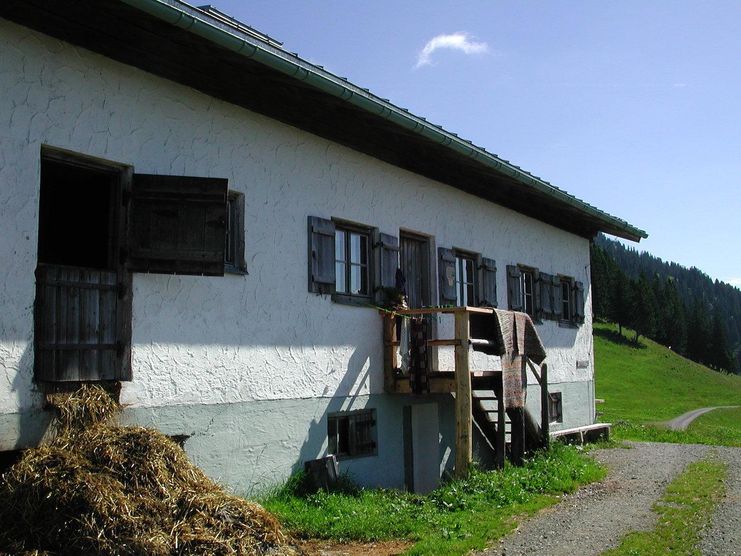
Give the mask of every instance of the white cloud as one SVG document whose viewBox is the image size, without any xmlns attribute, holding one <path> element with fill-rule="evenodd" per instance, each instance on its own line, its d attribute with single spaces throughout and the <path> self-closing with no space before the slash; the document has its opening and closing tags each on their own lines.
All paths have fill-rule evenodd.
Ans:
<svg viewBox="0 0 741 556">
<path fill-rule="evenodd" d="M 448 49 L 459 50 L 466 54 L 478 54 L 488 52 L 488 45 L 484 42 L 476 42 L 466 33 L 458 32 L 458 33 L 438 35 L 429 40 L 419 54 L 417 59 L 416 68 L 423 66 L 432 64 L 431 57 L 436 50 L 443 49 Z"/>
<path fill-rule="evenodd" d="M 734 278 L 729 278 L 725 280 L 725 282 L 731 285 L 741 288 L 741 277 L 732 277 Z"/>
</svg>

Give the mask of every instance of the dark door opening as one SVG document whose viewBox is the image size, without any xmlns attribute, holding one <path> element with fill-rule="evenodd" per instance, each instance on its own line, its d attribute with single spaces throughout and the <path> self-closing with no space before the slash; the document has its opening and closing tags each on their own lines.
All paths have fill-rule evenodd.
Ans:
<svg viewBox="0 0 741 556">
<path fill-rule="evenodd" d="M 114 199 L 115 174 L 42 157 L 41 166 L 40 207 L 38 249 L 38 263 L 45 264 L 104 269 L 114 269 L 114 250 L 115 236 L 113 203 Z"/>
</svg>

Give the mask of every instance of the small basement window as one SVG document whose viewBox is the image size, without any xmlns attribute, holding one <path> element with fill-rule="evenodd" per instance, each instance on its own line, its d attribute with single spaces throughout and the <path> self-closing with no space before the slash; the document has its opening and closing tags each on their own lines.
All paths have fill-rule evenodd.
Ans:
<svg viewBox="0 0 741 556">
<path fill-rule="evenodd" d="M 340 459 L 376 455 L 376 409 L 371 409 L 338 413 L 328 417 L 328 453 L 335 455 Z"/>
<path fill-rule="evenodd" d="M 562 406 L 562 392 L 550 392 L 549 395 L 549 419 L 550 423 L 563 423 Z"/>
</svg>

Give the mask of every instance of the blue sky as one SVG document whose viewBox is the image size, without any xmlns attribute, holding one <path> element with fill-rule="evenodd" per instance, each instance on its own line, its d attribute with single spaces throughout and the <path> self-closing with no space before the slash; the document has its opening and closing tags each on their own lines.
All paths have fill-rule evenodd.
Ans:
<svg viewBox="0 0 741 556">
<path fill-rule="evenodd" d="M 672 0 L 509 2 L 438 2 L 434 1 L 306 2 L 211 0 L 214 6 L 277 39 L 289 50 L 464 137 L 606 211 L 649 231 L 649 239 L 636 246 L 664 259 L 699 268 L 712 277 L 741 285 L 741 1 Z"/>
</svg>

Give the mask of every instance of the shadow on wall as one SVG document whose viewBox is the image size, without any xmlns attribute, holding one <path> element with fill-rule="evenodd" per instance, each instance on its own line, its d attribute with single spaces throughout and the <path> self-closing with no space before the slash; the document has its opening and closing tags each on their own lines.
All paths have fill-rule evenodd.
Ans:
<svg viewBox="0 0 741 556">
<path fill-rule="evenodd" d="M 5 371 L 15 373 L 11 382 L 10 392 L 15 395 L 18 401 L 18 406 L 22 409 L 17 413 L 8 415 L 7 418 L 15 419 L 16 423 L 0 431 L 0 450 L 24 449 L 38 445 L 48 429 L 51 419 L 50 412 L 42 410 L 43 395 L 37 388 L 33 380 L 33 342 L 28 342 L 20 358 L 16 370 L 10 369 Z M 5 434 L 9 434 L 11 438 L 2 438 Z"/>
<path fill-rule="evenodd" d="M 357 406 L 357 397 L 367 383 L 367 392 L 381 392 L 383 387 L 383 378 L 382 357 L 377 356 L 377 350 L 369 352 L 357 348 L 350 358 L 345 372 L 335 392 L 332 396 L 320 415 L 314 417 L 310 423 L 303 443 L 299 451 L 298 458 L 290 471 L 294 473 L 303 470 L 305 461 L 316 459 L 327 455 L 327 449 L 328 429 L 327 424 L 329 415 L 336 412 L 362 409 L 366 406 Z M 349 392 L 347 396 L 342 393 Z"/>
</svg>

